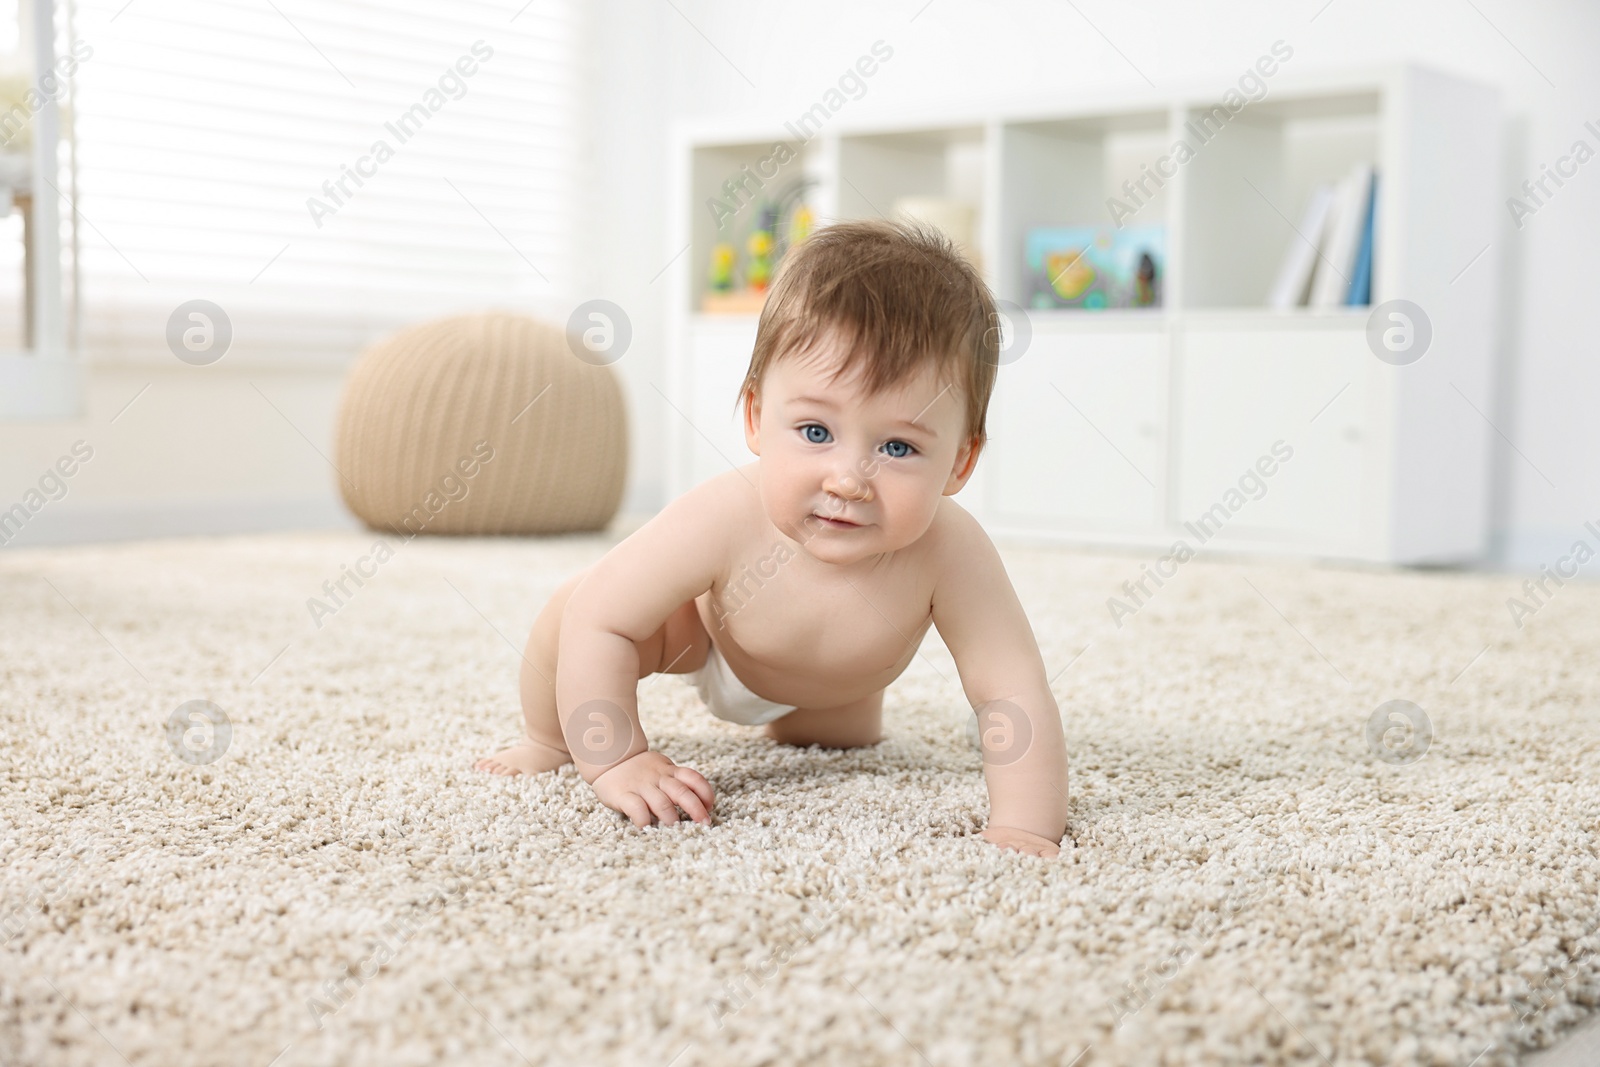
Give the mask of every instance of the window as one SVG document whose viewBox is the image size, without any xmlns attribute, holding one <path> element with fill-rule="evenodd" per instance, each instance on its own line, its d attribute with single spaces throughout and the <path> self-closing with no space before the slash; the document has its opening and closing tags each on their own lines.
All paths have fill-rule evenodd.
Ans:
<svg viewBox="0 0 1600 1067">
<path fill-rule="evenodd" d="M 200 298 L 221 305 L 233 324 L 230 357 L 293 365 L 343 360 L 396 326 L 454 312 L 500 307 L 563 319 L 576 256 L 580 14 L 576 0 L 537 0 L 519 12 L 516 4 L 408 0 L 78 0 L 69 33 L 93 50 L 79 68 L 75 89 L 83 353 L 91 360 L 169 358 L 166 321 L 178 304 Z"/>
</svg>

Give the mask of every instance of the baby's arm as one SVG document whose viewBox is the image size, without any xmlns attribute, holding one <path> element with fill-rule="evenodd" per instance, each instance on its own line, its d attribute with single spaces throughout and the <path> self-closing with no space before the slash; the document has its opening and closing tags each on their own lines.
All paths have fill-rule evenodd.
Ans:
<svg viewBox="0 0 1600 1067">
<path fill-rule="evenodd" d="M 710 587 L 726 555 L 731 511 L 716 478 L 682 495 L 605 555 L 573 590 L 561 618 L 555 685 L 557 712 L 567 746 L 578 770 L 602 801 L 640 826 L 677 821 L 677 806 L 692 814 L 703 806 L 707 823 L 714 798 L 710 786 L 698 772 L 676 765 L 662 753 L 650 751 L 638 714 L 637 689 L 641 665 L 637 643 L 652 638 L 674 611 Z M 668 660 L 679 650 L 668 650 Z"/>
<path fill-rule="evenodd" d="M 1067 756 L 1059 709 L 1050 689 L 1036 639 L 995 547 L 976 519 L 959 507 L 950 507 L 951 520 L 942 532 L 933 607 L 933 621 L 954 657 L 966 697 L 978 713 L 984 756 L 984 773 L 992 804 L 984 838 L 1001 847 L 1046 856 L 1057 854 L 1067 820 Z"/>
</svg>

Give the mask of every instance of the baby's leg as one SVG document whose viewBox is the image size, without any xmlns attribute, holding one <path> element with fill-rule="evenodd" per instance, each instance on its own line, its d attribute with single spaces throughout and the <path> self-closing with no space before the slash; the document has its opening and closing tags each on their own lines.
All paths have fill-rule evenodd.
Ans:
<svg viewBox="0 0 1600 1067">
<path fill-rule="evenodd" d="M 540 773 L 572 762 L 559 722 L 554 689 L 561 617 L 571 593 L 587 573 L 586 569 L 559 587 L 542 610 L 531 631 L 520 670 L 520 688 L 524 730 L 523 741 L 477 761 L 475 768 L 497 774 Z M 656 672 L 685 673 L 704 665 L 711 642 L 691 600 L 680 607 L 654 635 L 642 642 L 635 642 L 639 657 L 641 679 Z"/>
<path fill-rule="evenodd" d="M 765 725 L 767 736 L 781 743 L 805 747 L 814 744 L 827 748 L 851 748 L 875 744 L 882 740 L 882 707 L 885 690 L 881 690 L 856 701 L 832 708 L 822 709 L 799 708 Z"/>
<path fill-rule="evenodd" d="M 574 576 L 557 589 L 543 608 L 530 632 L 520 668 L 520 689 L 524 731 L 524 739 L 516 744 L 477 761 L 474 768 L 496 774 L 538 773 L 555 769 L 571 761 L 558 721 L 554 688 L 557 642 L 562 614 L 572 591 L 585 575 L 586 571 Z"/>
</svg>

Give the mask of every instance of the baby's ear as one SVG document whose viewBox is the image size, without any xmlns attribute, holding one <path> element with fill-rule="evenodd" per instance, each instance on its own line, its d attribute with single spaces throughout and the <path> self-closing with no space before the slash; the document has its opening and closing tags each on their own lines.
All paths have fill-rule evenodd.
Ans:
<svg viewBox="0 0 1600 1067">
<path fill-rule="evenodd" d="M 754 455 L 760 456 L 760 449 L 759 431 L 760 421 L 760 398 L 758 393 L 753 390 L 745 397 L 745 434 L 747 446 Z"/>
<path fill-rule="evenodd" d="M 976 463 L 984 445 L 983 439 L 975 435 L 967 440 L 958 454 L 951 474 L 942 495 L 949 496 L 958 492 L 970 478 L 975 469 Z"/>
</svg>

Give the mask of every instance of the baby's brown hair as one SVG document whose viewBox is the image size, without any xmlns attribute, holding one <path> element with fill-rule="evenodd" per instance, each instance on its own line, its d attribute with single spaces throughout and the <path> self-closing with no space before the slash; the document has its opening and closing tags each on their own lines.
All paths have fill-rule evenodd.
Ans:
<svg viewBox="0 0 1600 1067">
<path fill-rule="evenodd" d="M 831 330 L 838 330 L 849 354 L 835 378 L 860 365 L 867 394 L 876 394 L 918 372 L 931 361 L 940 380 L 961 387 L 966 401 L 965 437 L 986 440 L 986 415 L 999 361 L 999 321 L 993 297 L 981 277 L 941 230 L 915 222 L 863 220 L 837 223 L 819 230 L 784 256 L 760 316 L 754 350 L 737 402 L 741 404 L 757 394 L 764 371 L 778 359 L 808 349 Z"/>
</svg>

